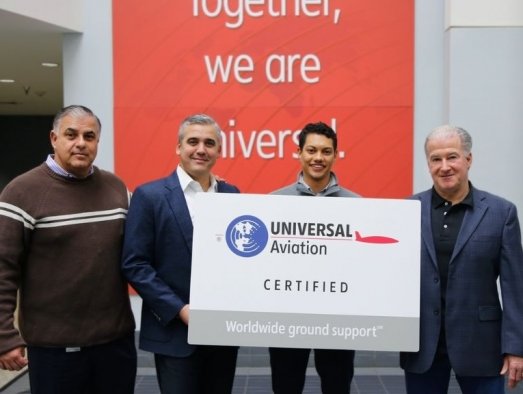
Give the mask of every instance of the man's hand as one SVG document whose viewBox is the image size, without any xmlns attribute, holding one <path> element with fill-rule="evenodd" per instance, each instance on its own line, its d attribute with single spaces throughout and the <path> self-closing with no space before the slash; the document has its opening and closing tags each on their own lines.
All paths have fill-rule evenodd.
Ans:
<svg viewBox="0 0 523 394">
<path fill-rule="evenodd" d="M 0 355 L 0 368 L 6 370 L 13 371 L 17 371 L 21 369 L 27 365 L 28 361 L 25 355 L 25 348 L 19 347 Z"/>
<path fill-rule="evenodd" d="M 180 310 L 179 315 L 180 319 L 187 325 L 189 324 L 189 304 L 187 304 Z"/>
<path fill-rule="evenodd" d="M 508 371 L 508 388 L 515 388 L 519 382 L 523 379 L 523 357 L 512 355 L 505 355 L 502 369 L 500 373 L 502 375 L 506 375 Z"/>
</svg>

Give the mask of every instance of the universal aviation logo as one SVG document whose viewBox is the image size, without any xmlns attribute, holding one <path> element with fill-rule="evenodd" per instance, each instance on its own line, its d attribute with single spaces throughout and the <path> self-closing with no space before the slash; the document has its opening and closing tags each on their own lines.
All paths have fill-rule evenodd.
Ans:
<svg viewBox="0 0 523 394">
<path fill-rule="evenodd" d="M 381 235 L 370 235 L 362 236 L 359 231 L 355 231 L 355 236 L 353 235 L 350 224 L 306 222 L 288 222 L 272 221 L 270 225 L 271 243 L 270 254 L 279 254 L 328 255 L 327 241 L 342 240 L 371 244 L 388 244 L 399 243 L 397 239 Z M 252 257 L 261 253 L 267 245 L 269 240 L 269 233 L 267 227 L 259 218 L 249 215 L 242 215 L 231 221 L 226 230 L 226 239 L 229 249 L 240 257 Z"/>
<path fill-rule="evenodd" d="M 257 255 L 263 251 L 267 244 L 268 240 L 268 231 L 265 225 L 261 220 L 254 216 L 248 215 L 243 215 L 233 220 L 228 226 L 226 232 L 226 242 L 231 251 L 241 257 L 252 257 Z"/>
</svg>

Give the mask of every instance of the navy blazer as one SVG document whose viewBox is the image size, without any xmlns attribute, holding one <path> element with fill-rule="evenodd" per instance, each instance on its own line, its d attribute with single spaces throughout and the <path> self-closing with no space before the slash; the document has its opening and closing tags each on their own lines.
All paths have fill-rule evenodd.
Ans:
<svg viewBox="0 0 523 394">
<path fill-rule="evenodd" d="M 473 188 L 473 208 L 467 210 L 449 263 L 445 318 L 447 348 L 450 361 L 456 374 L 464 376 L 498 376 L 502 367 L 504 354 L 523 356 L 523 255 L 519 222 L 515 205 L 508 201 L 486 192 Z M 423 373 L 429 369 L 436 353 L 441 324 L 440 301 L 440 281 L 431 223 L 431 203 L 432 189 L 413 196 L 421 202 L 421 289 L 420 312 L 420 351 L 415 353 L 401 353 L 401 367 L 410 372 Z M 499 276 L 503 303 L 503 311 L 498 294 L 497 280 Z"/>
<path fill-rule="evenodd" d="M 135 190 L 131 200 L 126 222 L 122 261 L 122 272 L 143 300 L 140 335 L 140 348 L 147 351 L 177 357 L 184 357 L 190 355 L 196 347 L 187 343 L 188 328 L 178 317 L 179 312 L 183 306 L 189 303 L 192 250 L 193 226 L 186 201 L 176 171 L 168 177 L 142 185 Z M 239 192 L 238 188 L 224 182 L 218 182 L 218 192 L 233 193 Z"/>
</svg>

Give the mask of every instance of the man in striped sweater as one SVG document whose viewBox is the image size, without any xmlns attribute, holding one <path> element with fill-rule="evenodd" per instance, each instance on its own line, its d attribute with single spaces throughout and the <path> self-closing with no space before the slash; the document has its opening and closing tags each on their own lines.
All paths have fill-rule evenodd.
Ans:
<svg viewBox="0 0 523 394">
<path fill-rule="evenodd" d="M 101 131 L 100 121 L 92 111 L 82 106 L 68 106 L 56 115 L 50 137 L 54 152 L 44 163 L 16 178 L 8 184 L 0 195 L 0 369 L 19 370 L 29 362 L 31 393 L 133 393 L 136 373 L 136 351 L 134 343 L 134 323 L 126 285 L 119 270 L 124 223 L 128 206 L 128 192 L 123 182 L 112 174 L 93 166 Z M 14 315 L 19 290 L 19 331 L 14 326 Z"/>
</svg>

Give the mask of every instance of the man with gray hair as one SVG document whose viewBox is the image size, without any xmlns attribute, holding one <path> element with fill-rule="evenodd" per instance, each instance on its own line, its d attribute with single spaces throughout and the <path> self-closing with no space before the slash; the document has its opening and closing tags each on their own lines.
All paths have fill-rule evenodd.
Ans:
<svg viewBox="0 0 523 394">
<path fill-rule="evenodd" d="M 193 227 L 195 197 L 197 193 L 235 193 L 240 192 L 235 186 L 216 180 L 211 171 L 221 151 L 221 130 L 217 123 L 207 115 L 200 114 L 187 117 L 180 125 L 176 152 L 180 160 L 177 169 L 169 176 L 138 187 L 133 194 L 126 224 L 122 265 L 123 273 L 143 299 L 142 320 L 140 335 L 140 348 L 154 353 L 158 382 L 162 393 L 202 394 L 206 393 L 223 394 L 232 392 L 238 347 L 188 345 L 189 306 Z"/>
<path fill-rule="evenodd" d="M 0 369 L 19 370 L 29 363 L 29 378 L 32 393 L 86 393 L 133 394 L 136 372 L 136 349 L 134 343 L 134 324 L 127 287 L 119 269 L 124 225 L 129 199 L 127 188 L 119 178 L 94 166 L 101 130 L 100 120 L 91 110 L 83 106 L 73 105 L 62 109 L 55 117 L 50 139 L 54 152 L 39 166 L 21 175 L 8 184 L 0 195 Z M 13 323 L 18 289 L 20 293 L 20 333 Z"/>
<path fill-rule="evenodd" d="M 425 152 L 434 187 L 412 197 L 421 201 L 421 275 L 420 348 L 418 352 L 401 353 L 401 366 L 405 371 L 407 394 L 447 394 L 452 369 L 463 393 L 504 393 L 505 374 L 510 388 L 515 387 L 523 376 L 523 256 L 520 227 L 515 205 L 502 198 L 473 187 L 468 176 L 472 161 L 472 138 L 463 128 L 446 125 L 434 129 L 428 136 L 425 143 Z M 497 283 L 499 278 L 503 307 L 501 306 Z"/>
</svg>

